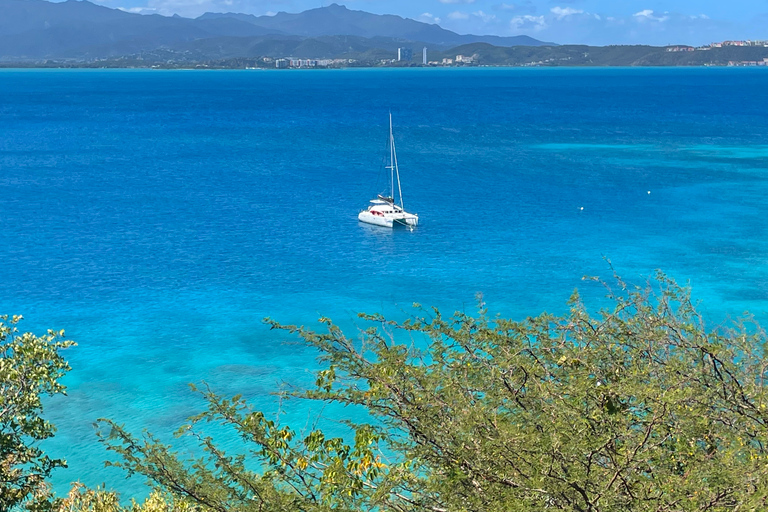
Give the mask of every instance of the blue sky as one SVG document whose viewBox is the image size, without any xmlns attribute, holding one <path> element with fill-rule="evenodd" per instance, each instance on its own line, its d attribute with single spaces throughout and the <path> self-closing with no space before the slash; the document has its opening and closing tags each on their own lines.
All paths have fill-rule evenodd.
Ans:
<svg viewBox="0 0 768 512">
<path fill-rule="evenodd" d="M 538 39 L 563 44 L 573 43 L 598 45 L 617 44 L 702 44 L 729 39 L 768 39 L 768 0 L 736 0 L 726 1 L 698 0 L 468 0 L 334 0 L 348 8 L 382 14 L 394 14 L 430 23 L 461 33 L 508 35 L 529 35 Z M 193 18 L 205 12 L 240 12 L 258 15 L 271 14 L 281 11 L 297 12 L 330 4 L 333 0 L 91 0 L 104 5 L 144 13 L 177 14 Z"/>
</svg>

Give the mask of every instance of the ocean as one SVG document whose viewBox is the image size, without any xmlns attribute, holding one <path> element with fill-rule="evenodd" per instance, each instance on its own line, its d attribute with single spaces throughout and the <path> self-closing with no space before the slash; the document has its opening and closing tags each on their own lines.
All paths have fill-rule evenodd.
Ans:
<svg viewBox="0 0 768 512">
<path fill-rule="evenodd" d="M 320 316 L 330 317 L 353 337 L 363 326 L 357 312 L 381 313 L 399 321 L 413 314 L 412 303 L 474 313 L 479 292 L 492 313 L 519 320 L 543 312 L 562 313 L 574 288 L 594 310 L 605 303 L 603 288 L 582 276 L 612 277 L 613 269 L 627 281 L 642 284 L 659 269 L 690 288 L 711 328 L 748 312 L 768 322 L 768 69 L 531 69 L 475 68 L 276 71 L 1 70 L 0 82 L 0 314 L 24 314 L 23 330 L 63 329 L 79 345 L 65 353 L 73 368 L 65 379 L 69 395 L 46 401 L 45 416 L 59 427 L 56 437 L 44 445 L 49 455 L 68 459 L 69 468 L 57 471 L 53 483 L 61 494 L 76 480 L 117 489 L 126 496 L 146 494 L 142 480 L 102 466 L 109 455 L 96 439 L 93 424 L 98 417 L 113 418 L 139 434 L 143 428 L 166 437 L 205 404 L 186 385 L 205 381 L 223 395 L 241 393 L 258 408 L 277 414 L 276 390 L 311 384 L 316 354 L 286 334 L 269 330 L 262 318 L 312 326 Z M 386 186 L 382 177 L 391 111 L 406 209 L 420 214 L 416 230 L 388 230 L 358 223 L 357 213 Z M 293 401 L 282 405 L 282 421 L 301 429 L 319 406 Z"/>
</svg>

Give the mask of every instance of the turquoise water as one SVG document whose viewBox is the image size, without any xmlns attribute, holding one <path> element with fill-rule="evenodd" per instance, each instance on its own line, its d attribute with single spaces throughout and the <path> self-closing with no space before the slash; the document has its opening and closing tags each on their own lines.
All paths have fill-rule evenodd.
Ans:
<svg viewBox="0 0 768 512">
<path fill-rule="evenodd" d="M 204 380 L 224 394 L 241 393 L 272 414 L 278 409 L 272 393 L 280 387 L 310 383 L 315 354 L 261 324 L 266 315 L 286 323 L 310 324 L 327 315 L 353 334 L 360 325 L 354 314 L 363 310 L 405 319 L 413 301 L 453 310 L 474 310 L 475 294 L 481 291 L 492 312 L 515 318 L 546 311 L 561 312 L 574 287 L 598 305 L 603 289 L 581 280 L 583 275 L 611 276 L 606 257 L 626 280 L 641 282 L 659 268 L 691 287 L 713 326 L 748 309 L 766 323 L 768 315 L 768 72 L 746 69 L 455 69 L 451 70 L 235 71 L 0 71 L 0 262 L 0 312 L 25 315 L 25 330 L 63 329 L 80 345 L 66 354 L 74 369 L 66 379 L 70 396 L 48 403 L 47 414 L 60 428 L 47 451 L 68 459 L 71 467 L 56 474 L 57 490 L 76 479 L 138 493 L 142 483 L 101 467 L 108 454 L 96 443 L 92 423 L 98 417 L 114 418 L 134 429 L 168 433 L 203 406 L 186 384 Z M 386 151 L 388 112 L 393 113 L 406 208 L 420 214 L 421 224 L 414 232 L 359 225 L 355 215 L 383 185 L 379 175 Z M 283 420 L 302 428 L 309 415 L 308 404 L 291 403 Z"/>
</svg>

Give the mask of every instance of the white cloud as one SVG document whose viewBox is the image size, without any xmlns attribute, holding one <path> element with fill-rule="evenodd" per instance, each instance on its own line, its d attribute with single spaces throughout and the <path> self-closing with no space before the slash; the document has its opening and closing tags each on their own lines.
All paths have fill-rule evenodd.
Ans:
<svg viewBox="0 0 768 512">
<path fill-rule="evenodd" d="M 475 0 L 439 0 L 441 3 L 446 4 L 470 4 L 475 2 Z"/>
<path fill-rule="evenodd" d="M 155 14 L 157 11 L 157 9 L 148 7 L 129 7 L 131 8 L 118 7 L 118 9 L 127 12 L 137 14 Z"/>
<path fill-rule="evenodd" d="M 196 17 L 206 12 L 236 12 L 257 15 L 262 15 L 266 11 L 284 6 L 287 8 L 279 10 L 289 10 L 290 0 L 145 0 L 147 10 L 143 13 L 157 13 L 167 16 L 175 14 L 186 17 Z"/>
<path fill-rule="evenodd" d="M 548 7 L 546 13 L 529 13 L 533 16 L 517 16 L 511 20 L 508 29 L 509 34 L 527 34 L 545 41 L 554 41 L 561 44 L 588 44 L 599 45 L 622 44 L 649 44 L 659 46 L 670 44 L 686 44 L 697 45 L 730 38 L 726 35 L 733 32 L 733 23 L 709 19 L 706 15 L 645 9 L 619 17 L 596 13 L 566 0 L 554 0 L 553 5 Z"/>
<path fill-rule="evenodd" d="M 465 20 L 469 19 L 469 15 L 466 13 L 458 11 L 455 11 L 448 14 L 448 18 L 452 20 Z"/>
<path fill-rule="evenodd" d="M 540 30 L 546 27 L 546 21 L 544 16 L 523 15 L 514 17 L 510 21 L 510 27 L 514 30 L 529 29 Z"/>
<path fill-rule="evenodd" d="M 425 12 L 418 16 L 417 20 L 420 21 L 427 23 L 438 24 L 440 23 L 441 19 L 428 12 Z"/>
<path fill-rule="evenodd" d="M 638 12 L 633 15 L 637 20 L 641 22 L 650 21 L 663 22 L 668 20 L 670 18 L 666 14 L 662 16 L 657 16 L 654 11 L 649 9 L 645 9 L 645 10 Z"/>
<path fill-rule="evenodd" d="M 516 5 L 514 4 L 503 3 L 495 7 L 498 9 L 511 11 L 516 9 Z"/>
<path fill-rule="evenodd" d="M 491 14 L 487 14 L 482 11 L 483 10 L 480 10 L 473 12 L 472 15 L 478 18 L 479 18 L 484 22 L 489 22 L 495 19 L 496 17 L 495 15 Z"/>
<path fill-rule="evenodd" d="M 557 20 L 561 20 L 570 16 L 578 14 L 583 14 L 584 12 L 583 10 L 579 10 L 568 7 L 564 8 L 560 7 L 554 7 L 549 10 L 554 14 Z"/>
</svg>

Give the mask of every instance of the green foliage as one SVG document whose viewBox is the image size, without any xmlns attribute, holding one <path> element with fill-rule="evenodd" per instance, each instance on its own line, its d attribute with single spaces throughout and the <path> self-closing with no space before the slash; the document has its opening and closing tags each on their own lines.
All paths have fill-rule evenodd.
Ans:
<svg viewBox="0 0 768 512">
<path fill-rule="evenodd" d="M 54 426 L 42 418 L 42 397 L 46 395 L 64 394 L 65 387 L 58 381 L 70 368 L 59 352 L 74 343 L 63 340 L 64 332 L 49 331 L 46 335 L 38 337 L 31 333 L 19 334 L 17 326 L 22 316 L 0 316 L 0 510 L 9 510 L 26 503 L 31 507 L 46 493 L 45 480 L 54 468 L 66 466 L 65 461 L 48 457 L 37 445 L 39 441 L 51 437 L 55 430 Z"/>
<path fill-rule="evenodd" d="M 115 492 L 111 492 L 100 489 L 92 490 L 77 482 L 72 487 L 67 497 L 58 501 L 54 506 L 53 509 L 59 512 L 122 512 L 119 497 Z"/>
<path fill-rule="evenodd" d="M 170 496 L 159 491 L 154 491 L 143 503 L 139 503 L 134 500 L 129 507 L 121 506 L 119 496 L 114 492 L 101 489 L 89 489 L 77 481 L 73 486 L 66 498 L 55 500 L 51 510 L 55 512 L 193 512 L 195 508 L 182 500 L 177 500 Z"/>
<path fill-rule="evenodd" d="M 512 66 L 536 65 L 543 66 L 703 66 L 708 65 L 725 66 L 731 61 L 761 61 L 768 56 L 768 49 L 762 46 L 739 47 L 733 46 L 703 50 L 674 52 L 668 51 L 666 47 L 658 47 L 643 45 L 620 45 L 598 46 L 577 45 L 543 46 L 518 46 L 508 47 L 496 46 L 486 43 L 471 43 L 444 51 L 430 53 L 430 60 L 440 60 L 444 58 L 453 58 L 457 55 L 477 55 L 476 63 L 481 65 Z"/>
<path fill-rule="evenodd" d="M 101 424 L 107 428 L 100 434 L 110 449 L 121 455 L 121 461 L 112 464 L 126 469 L 130 474 L 141 473 L 151 478 L 156 484 L 209 510 L 226 511 L 233 510 L 306 511 L 329 510 L 355 510 L 367 483 L 381 479 L 380 470 L 382 466 L 375 452 L 378 437 L 372 429 L 363 426 L 356 431 L 354 444 L 347 444 L 340 438 L 326 438 L 322 432 L 315 430 L 300 440 L 290 427 L 282 427 L 259 412 L 252 411 L 240 396 L 225 400 L 207 389 L 202 392 L 208 403 L 208 410 L 191 419 L 191 423 L 180 430 L 177 435 L 194 435 L 208 455 L 186 464 L 166 445 L 147 433 L 139 440 L 113 422 L 105 421 Z M 216 446 L 212 438 L 201 435 L 196 427 L 205 422 L 221 422 L 233 428 L 248 446 L 247 452 L 236 456 L 229 456 Z M 256 466 L 248 465 L 249 461 L 256 461 Z"/>
<path fill-rule="evenodd" d="M 327 438 L 317 429 L 302 438 L 251 410 L 241 398 L 224 399 L 205 389 L 208 408 L 179 433 L 197 435 L 207 456 L 187 463 L 147 433 L 139 440 L 114 423 L 105 423 L 104 441 L 122 457 L 118 465 L 147 477 L 177 495 L 191 500 L 206 510 L 542 511 L 546 509 L 582 511 L 715 511 L 765 509 L 768 496 L 768 401 L 765 333 L 748 323 L 708 331 L 692 304 L 688 291 L 661 276 L 644 288 L 630 288 L 619 280 L 616 294 L 608 290 L 613 306 L 593 316 L 574 293 L 568 313 L 560 317 L 546 314 L 518 322 L 489 316 L 483 309 L 476 318 L 458 313 L 446 319 L 436 310 L 400 324 L 377 316 L 362 315 L 374 325 L 358 340 L 349 339 L 326 318 L 324 334 L 268 321 L 274 327 L 296 332 L 310 345 L 317 348 L 328 368 L 318 374 L 316 389 L 301 394 L 305 398 L 365 407 L 376 420 L 375 425 L 357 425 L 354 444 Z M 220 422 L 235 428 L 248 448 L 241 456 L 227 456 L 210 439 L 197 433 L 201 422 Z"/>
</svg>

